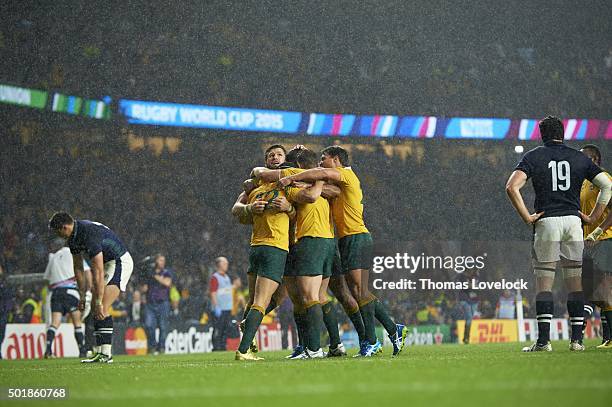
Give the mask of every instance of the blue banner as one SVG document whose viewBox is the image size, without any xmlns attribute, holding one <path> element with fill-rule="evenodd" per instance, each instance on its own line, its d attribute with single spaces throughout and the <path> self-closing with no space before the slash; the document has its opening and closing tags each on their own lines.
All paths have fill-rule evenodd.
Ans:
<svg viewBox="0 0 612 407">
<path fill-rule="evenodd" d="M 247 131 L 264 131 L 290 133 L 297 132 L 302 117 L 302 113 L 292 112 L 221 107 L 139 101 L 121 99 L 119 103 L 119 108 L 130 124 L 144 124 L 164 126 L 175 126 L 201 128 L 210 128 Z"/>
<path fill-rule="evenodd" d="M 497 119 L 475 118 L 451 118 L 444 132 L 446 138 L 502 139 L 506 137 L 511 124 L 511 119 Z"/>
</svg>

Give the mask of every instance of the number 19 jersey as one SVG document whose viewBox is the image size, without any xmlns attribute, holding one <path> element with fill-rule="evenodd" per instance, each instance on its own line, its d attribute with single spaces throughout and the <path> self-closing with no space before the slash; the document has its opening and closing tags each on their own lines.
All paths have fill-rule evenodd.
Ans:
<svg viewBox="0 0 612 407">
<path fill-rule="evenodd" d="M 515 169 L 522 171 L 532 180 L 535 196 L 535 202 L 534 207 L 536 212 L 544 212 L 543 217 L 552 217 L 574 215 L 579 217 L 580 203 L 580 193 L 583 181 L 586 179 L 590 181 L 603 170 L 595 164 L 583 153 L 560 142 L 549 141 L 525 154 Z"/>
</svg>

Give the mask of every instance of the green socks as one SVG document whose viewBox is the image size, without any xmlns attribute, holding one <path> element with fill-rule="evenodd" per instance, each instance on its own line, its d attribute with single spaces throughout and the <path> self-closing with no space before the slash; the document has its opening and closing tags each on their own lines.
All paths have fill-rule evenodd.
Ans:
<svg viewBox="0 0 612 407">
<path fill-rule="evenodd" d="M 340 337 L 339 333 L 337 317 L 333 309 L 332 303 L 333 302 L 329 301 L 321 306 L 322 310 L 323 317 L 323 321 L 329 334 L 330 342 L 330 348 L 336 348 L 340 343 Z"/>
<path fill-rule="evenodd" d="M 264 310 L 260 307 L 253 305 L 250 309 L 246 317 L 245 325 L 243 333 L 243 336 L 238 349 L 243 354 L 247 352 L 251 344 L 259 326 L 264 316 L 263 312 Z"/>
<path fill-rule="evenodd" d="M 375 306 L 375 317 L 383 326 L 386 331 L 387 331 L 388 335 L 393 337 L 397 332 L 396 324 L 390 317 L 386 308 L 379 299 L 374 300 Z"/>
<path fill-rule="evenodd" d="M 298 344 L 305 348 L 307 346 L 306 325 L 306 315 L 304 310 L 299 308 L 294 305 L 294 310 L 293 314 L 296 325 L 297 332 L 298 338 Z"/>
<path fill-rule="evenodd" d="M 375 300 L 371 298 L 368 302 L 360 304 L 360 312 L 362 317 L 365 330 L 365 339 L 372 345 L 376 343 L 377 341 L 375 330 Z"/>
<path fill-rule="evenodd" d="M 320 332 L 321 328 L 322 312 L 321 305 L 318 301 L 312 303 L 306 304 L 305 309 L 306 309 L 307 331 L 307 348 L 312 351 L 318 351 L 321 347 L 321 343 Z"/>
<path fill-rule="evenodd" d="M 365 329 L 363 319 L 358 307 L 353 310 L 345 310 L 355 329 L 358 335 L 359 343 L 362 343 L 365 339 Z"/>
</svg>

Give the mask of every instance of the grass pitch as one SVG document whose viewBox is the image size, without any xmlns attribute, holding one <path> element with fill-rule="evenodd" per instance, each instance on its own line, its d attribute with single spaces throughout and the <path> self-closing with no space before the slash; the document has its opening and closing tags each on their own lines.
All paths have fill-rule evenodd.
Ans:
<svg viewBox="0 0 612 407">
<path fill-rule="evenodd" d="M 113 365 L 82 365 L 75 359 L 16 361 L 0 361 L 0 387 L 68 387 L 70 397 L 64 401 L 0 401 L 3 406 L 19 405 L 130 406 L 239 406 L 243 407 L 292 405 L 321 407 L 387 405 L 392 402 L 407 406 L 441 405 L 452 406 L 584 406 L 609 405 L 612 395 L 612 351 L 595 349 L 596 342 L 590 340 L 584 353 L 569 353 L 566 342 L 553 343 L 554 352 L 531 354 L 520 352 L 521 344 L 450 345 L 409 347 L 397 358 L 391 358 L 389 348 L 381 356 L 367 359 L 335 358 L 320 360 L 288 361 L 284 359 L 286 352 L 261 353 L 267 359 L 262 362 L 235 362 L 231 352 L 174 356 L 116 357 Z"/>
</svg>

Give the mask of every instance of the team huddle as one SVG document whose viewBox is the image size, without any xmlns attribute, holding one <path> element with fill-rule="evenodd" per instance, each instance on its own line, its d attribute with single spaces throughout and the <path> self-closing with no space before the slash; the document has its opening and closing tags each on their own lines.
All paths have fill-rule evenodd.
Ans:
<svg viewBox="0 0 612 407">
<path fill-rule="evenodd" d="M 248 271 L 249 299 L 241 326 L 243 335 L 236 356 L 236 360 L 260 360 L 255 335 L 264 315 L 271 311 L 288 295 L 292 301 L 299 342 L 288 359 L 302 359 L 345 356 L 347 351 L 341 342 L 336 317 L 332 311 L 328 290 L 334 294 L 352 322 L 359 338 L 360 348 L 355 356 L 370 357 L 382 352 L 382 346 L 375 333 L 375 321 L 379 320 L 387 332 L 393 347 L 393 356 L 398 355 L 403 349 L 407 331 L 405 326 L 394 322 L 383 305 L 369 290 L 368 275 L 372 249 L 372 239 L 363 219 L 362 191 L 359 180 L 349 165 L 348 152 L 339 146 L 327 147 L 318 155 L 302 146 L 297 146 L 288 152 L 280 145 L 273 145 L 265 151 L 265 167 L 254 168 L 249 179 L 243 183 L 243 190 L 232 209 L 232 213 L 241 223 L 252 224 Z M 320 329 L 324 324 L 330 339 L 328 353 L 322 350 Z"/>
</svg>

